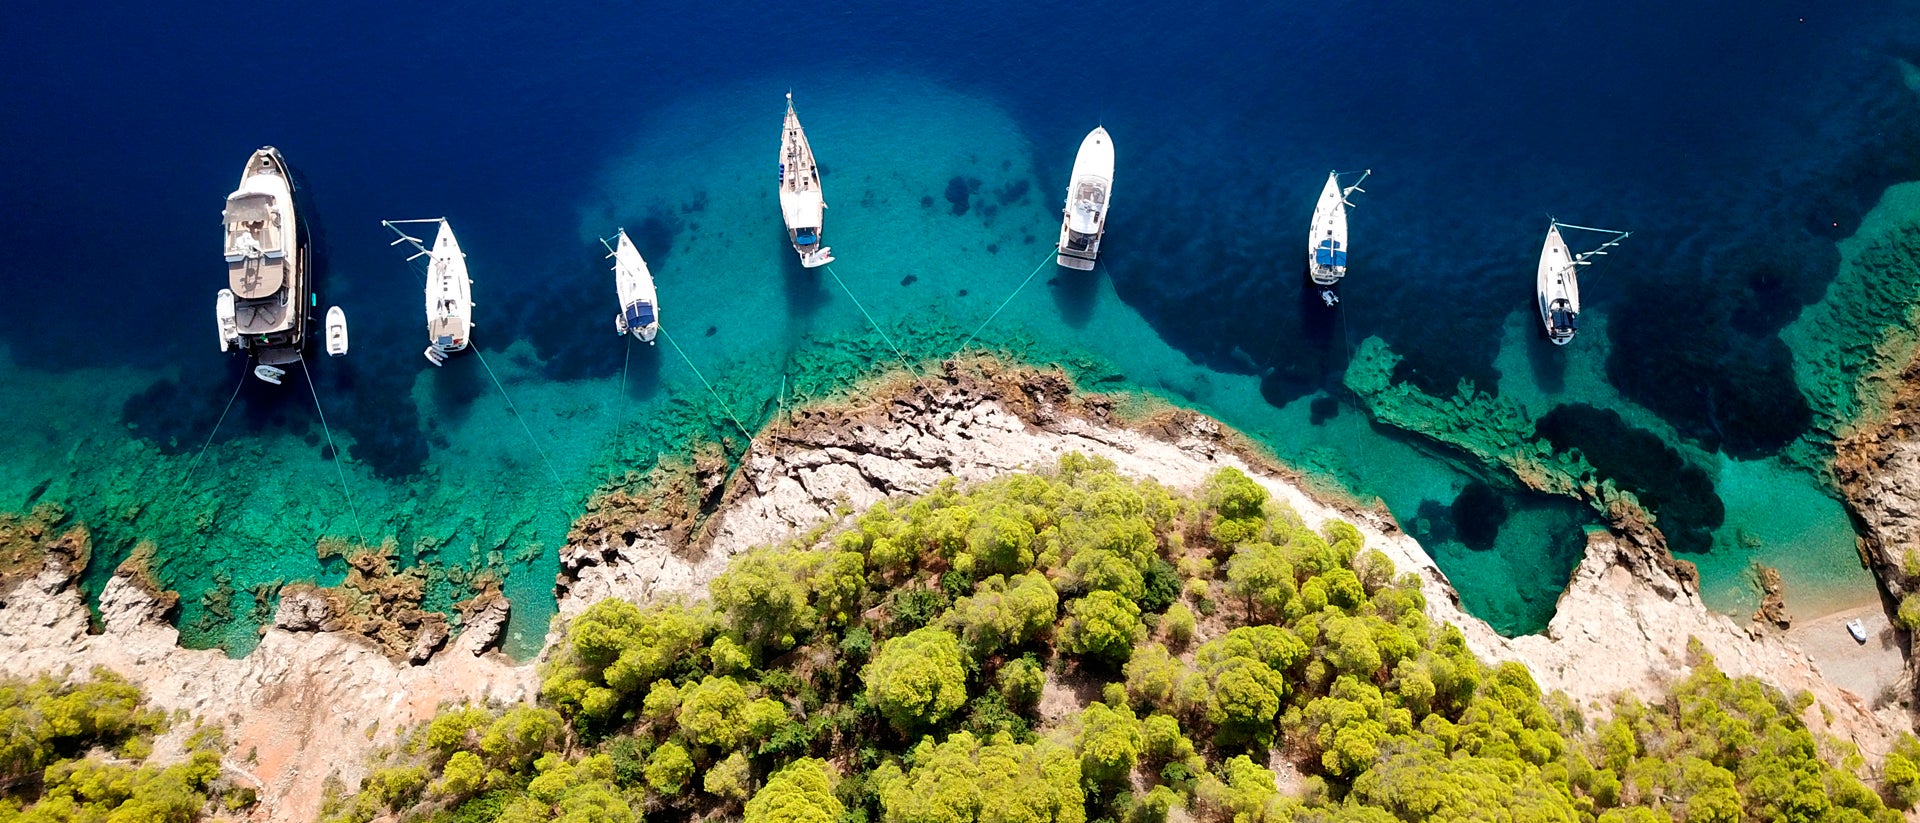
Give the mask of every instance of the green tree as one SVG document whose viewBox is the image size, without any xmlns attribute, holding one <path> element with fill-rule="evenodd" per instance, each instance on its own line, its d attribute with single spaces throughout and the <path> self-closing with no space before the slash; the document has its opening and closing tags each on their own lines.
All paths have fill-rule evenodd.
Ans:
<svg viewBox="0 0 1920 823">
<path fill-rule="evenodd" d="M 942 720 L 966 702 L 966 675 L 958 638 L 943 629 L 926 627 L 886 641 L 862 672 L 866 696 L 873 706 L 898 729 L 905 733 Z"/>
<path fill-rule="evenodd" d="M 660 745 L 649 758 L 645 770 L 645 778 L 648 786 L 664 797 L 676 797 L 684 791 L 694 772 L 694 764 L 687 750 L 676 743 L 670 741 Z"/>
<path fill-rule="evenodd" d="M 678 715 L 680 729 L 690 741 L 700 744 L 717 746 L 724 751 L 735 749 L 749 735 L 750 727 L 746 713 L 748 695 L 745 686 L 731 677 L 707 676 L 698 683 L 685 690 Z"/>
<path fill-rule="evenodd" d="M 1114 663 L 1124 663 L 1131 653 L 1134 642 L 1143 632 L 1138 604 L 1112 591 L 1095 591 L 1068 604 L 1063 641 L 1067 651 L 1098 658 Z"/>
<path fill-rule="evenodd" d="M 1127 706 L 1112 707 L 1095 701 L 1082 712 L 1082 729 L 1077 743 L 1081 754 L 1083 776 L 1105 786 L 1110 791 L 1121 787 L 1139 761 L 1144 741 L 1139 721 Z"/>
<path fill-rule="evenodd" d="M 838 823 L 844 808 L 833 792 L 831 778 L 826 762 L 813 758 L 803 758 L 790 763 L 772 775 L 767 782 L 745 805 L 745 823 Z"/>
</svg>

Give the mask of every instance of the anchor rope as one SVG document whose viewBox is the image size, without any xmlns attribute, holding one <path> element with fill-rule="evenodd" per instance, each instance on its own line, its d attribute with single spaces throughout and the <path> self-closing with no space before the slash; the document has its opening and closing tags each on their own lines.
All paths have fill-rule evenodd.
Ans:
<svg viewBox="0 0 1920 823">
<path fill-rule="evenodd" d="M 183 482 L 192 475 L 204 457 L 214 438 L 229 412 L 246 380 L 249 370 L 243 367 L 239 381 L 236 386 L 216 424 L 190 468 L 188 473 L 182 478 Z M 251 363 L 251 355 L 249 355 L 246 362 Z"/>
<path fill-rule="evenodd" d="M 608 484 L 610 485 L 618 472 L 621 462 L 620 444 L 628 374 L 631 359 L 633 336 L 626 334 L 622 334 L 627 339 L 618 396 L 615 403 L 616 416 L 613 427 L 614 453 L 614 464 L 609 470 Z"/>
<path fill-rule="evenodd" d="M 750 444 L 754 437 L 752 432 L 736 417 L 729 405 L 680 347 L 663 324 L 659 330 L 674 349 L 721 406 L 724 414 L 748 437 Z"/>
<path fill-rule="evenodd" d="M 329 448 L 333 456 L 332 460 L 351 514 L 354 520 L 357 533 L 363 547 L 368 546 L 365 529 L 360 519 L 341 465 L 341 455 L 331 436 L 310 370 L 304 358 L 301 358 L 302 370 L 310 389 L 323 430 L 326 436 Z"/>
<path fill-rule="evenodd" d="M 1008 297 L 996 308 L 992 314 L 969 334 L 955 352 L 957 354 L 965 349 L 970 342 L 988 325 L 992 322 L 1011 301 L 1021 293 L 1024 289 L 1054 255 L 1056 251 L 1048 251 L 1046 256 Z"/>
<path fill-rule="evenodd" d="M 558 475 L 545 452 L 539 445 L 537 439 L 511 399 L 501 382 L 476 345 L 471 347 L 506 402 L 507 406 L 521 426 L 552 477 L 557 487 L 563 487 Z"/>
<path fill-rule="evenodd" d="M 911 371 L 917 372 L 912 363 L 908 361 L 884 330 L 858 300 L 834 270 L 828 265 L 824 267 L 876 331 L 905 366 Z"/>
</svg>

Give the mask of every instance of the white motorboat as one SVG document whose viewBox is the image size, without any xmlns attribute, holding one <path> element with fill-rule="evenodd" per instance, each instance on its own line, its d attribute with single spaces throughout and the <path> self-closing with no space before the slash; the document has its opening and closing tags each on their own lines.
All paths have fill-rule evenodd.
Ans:
<svg viewBox="0 0 1920 823">
<path fill-rule="evenodd" d="M 1314 284 L 1325 287 L 1333 286 L 1346 275 L 1348 260 L 1348 229 L 1347 210 L 1352 204 L 1346 199 L 1351 192 L 1364 191 L 1360 186 L 1370 174 L 1369 169 L 1351 186 L 1342 188 L 1338 180 L 1339 172 L 1331 172 L 1316 204 L 1311 221 L 1308 240 L 1308 258 L 1309 276 Z"/>
<path fill-rule="evenodd" d="M 229 278 L 228 287 L 217 292 L 216 317 L 223 352 L 237 349 L 251 354 L 259 363 L 277 367 L 303 359 L 313 296 L 307 242 L 294 197 L 294 186 L 286 162 L 277 149 L 270 146 L 255 151 L 247 161 L 238 188 L 226 198 L 224 212 L 224 252 Z"/>
<path fill-rule="evenodd" d="M 326 345 L 329 356 L 341 356 L 347 354 L 349 348 L 348 329 L 346 319 L 343 308 L 337 305 L 330 307 L 326 317 Z"/>
<path fill-rule="evenodd" d="M 822 228 L 825 205 L 818 166 L 793 106 L 792 95 L 789 91 L 779 161 L 779 199 L 783 217 L 790 240 L 804 267 L 813 268 L 832 262 L 831 250 L 822 244 Z"/>
<path fill-rule="evenodd" d="M 1077 153 L 1070 177 L 1061 232 L 1056 250 L 1058 265 L 1078 270 L 1092 270 L 1100 250 L 1109 206 L 1114 173 L 1114 150 L 1110 137 L 1103 127 L 1096 127 L 1083 141 Z"/>
<path fill-rule="evenodd" d="M 390 245 L 407 242 L 417 250 L 408 261 L 424 256 L 428 257 L 425 290 L 425 306 L 429 344 L 423 354 L 432 364 L 439 366 L 453 353 L 466 349 L 471 343 L 472 315 L 471 282 L 465 257 L 445 217 L 435 219 L 382 221 L 399 236 Z M 438 226 L 435 239 L 430 249 L 420 240 L 404 233 L 397 225 L 406 223 L 432 223 Z"/>
<path fill-rule="evenodd" d="M 1581 305 L 1577 273 L 1579 267 L 1591 264 L 1591 258 L 1607 254 L 1607 250 L 1630 236 L 1629 232 L 1578 226 L 1551 221 L 1537 268 L 1537 295 L 1539 311 L 1549 339 L 1556 345 L 1564 345 L 1571 340 L 1578 328 Z M 1609 240 L 1593 250 L 1578 255 L 1571 253 L 1560 229 L 1583 230 L 1613 235 Z"/>
<path fill-rule="evenodd" d="M 609 256 L 615 260 L 613 268 L 621 311 L 616 316 L 616 331 L 621 334 L 631 334 L 639 340 L 652 344 L 659 330 L 659 308 L 655 284 L 647 265 L 623 228 L 617 231 L 616 243 L 609 245 Z"/>
<path fill-rule="evenodd" d="M 1845 626 L 1849 633 L 1857 643 L 1864 644 L 1868 638 L 1868 634 L 1863 621 L 1858 618 L 1854 618 L 1846 621 Z"/>
</svg>

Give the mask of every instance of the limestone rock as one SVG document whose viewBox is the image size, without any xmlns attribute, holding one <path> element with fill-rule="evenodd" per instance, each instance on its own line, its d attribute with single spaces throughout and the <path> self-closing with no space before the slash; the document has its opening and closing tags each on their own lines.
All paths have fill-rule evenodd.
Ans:
<svg viewBox="0 0 1920 823">
<path fill-rule="evenodd" d="M 489 589 L 461 604 L 462 624 L 461 633 L 455 642 L 455 648 L 476 656 L 498 646 L 505 633 L 511 606 L 507 598 L 496 589 Z"/>
<path fill-rule="evenodd" d="M 275 628 L 295 632 L 315 632 L 325 630 L 327 625 L 334 617 L 330 600 L 324 594 L 310 586 L 302 585 L 289 585 L 282 590 L 273 623 Z"/>
<path fill-rule="evenodd" d="M 438 614 L 430 614 L 423 619 L 412 644 L 407 652 L 407 659 L 412 663 L 417 665 L 427 662 L 449 638 L 450 632 L 445 619 Z"/>
</svg>

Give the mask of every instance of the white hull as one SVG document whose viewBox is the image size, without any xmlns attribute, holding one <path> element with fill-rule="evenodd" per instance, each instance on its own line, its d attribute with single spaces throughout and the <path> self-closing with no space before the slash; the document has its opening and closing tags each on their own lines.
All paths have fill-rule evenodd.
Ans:
<svg viewBox="0 0 1920 823">
<path fill-rule="evenodd" d="M 833 261 L 831 250 L 823 244 L 822 236 L 824 212 L 826 208 L 817 162 L 792 104 L 792 96 L 789 92 L 779 162 L 779 198 L 784 223 L 790 240 L 804 267 L 815 268 Z"/>
<path fill-rule="evenodd" d="M 326 344 L 329 356 L 342 356 L 348 353 L 349 347 L 348 330 L 344 310 L 339 306 L 332 306 L 327 313 L 326 326 L 327 331 Z"/>
<path fill-rule="evenodd" d="M 265 146 L 250 155 L 236 190 L 227 197 L 223 212 L 224 236 L 223 250 L 228 272 L 228 286 L 216 295 L 216 316 L 223 351 L 238 349 L 250 353 L 263 364 L 284 365 L 301 359 L 305 348 L 312 288 L 305 245 L 289 171 L 278 149 Z"/>
<path fill-rule="evenodd" d="M 1114 176 L 1115 154 L 1110 137 L 1103 127 L 1096 127 L 1083 141 L 1078 151 L 1070 178 L 1060 236 L 1056 248 L 1058 265 L 1084 271 L 1093 269 L 1101 247 Z"/>
<path fill-rule="evenodd" d="M 616 330 L 622 334 L 632 334 L 636 339 L 652 344 L 659 330 L 659 306 L 655 285 L 648 266 L 622 228 L 618 233 L 613 255 L 616 286 L 621 310 L 616 316 Z"/>
<path fill-rule="evenodd" d="M 424 353 L 431 363 L 439 366 L 449 354 L 466 349 L 470 343 L 472 303 L 467 263 L 448 222 L 441 219 L 430 255 L 425 290 L 425 308 L 430 347 Z"/>
<path fill-rule="evenodd" d="M 1334 285 L 1346 274 L 1348 251 L 1348 223 L 1344 195 L 1335 173 L 1330 173 L 1314 211 L 1309 230 L 1307 255 L 1310 279 L 1317 285 L 1326 286 Z"/>
<path fill-rule="evenodd" d="M 221 348 L 223 353 L 242 344 L 237 327 L 235 303 L 235 297 L 231 289 L 221 289 L 216 295 L 216 319 Z"/>
<path fill-rule="evenodd" d="M 1550 225 L 1542 250 L 1537 271 L 1538 308 L 1549 338 L 1555 345 L 1564 345 L 1571 340 L 1577 328 L 1580 300 L 1576 271 L 1578 266 L 1559 230 L 1558 224 Z"/>
</svg>

